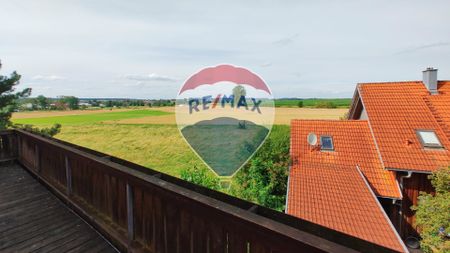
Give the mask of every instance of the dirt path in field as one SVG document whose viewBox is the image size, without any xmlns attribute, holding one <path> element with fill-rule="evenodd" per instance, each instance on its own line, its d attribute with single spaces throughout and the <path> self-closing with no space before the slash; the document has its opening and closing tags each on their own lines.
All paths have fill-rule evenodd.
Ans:
<svg viewBox="0 0 450 253">
<path fill-rule="evenodd" d="M 292 119 L 335 119 L 337 120 L 344 116 L 348 109 L 327 109 L 305 108 L 276 108 L 275 120 L 275 124 L 285 125 L 289 125 Z M 169 115 L 155 116 L 120 120 L 114 122 L 121 124 L 176 124 L 175 114 L 171 114 Z M 174 112 L 174 107 L 165 107 L 161 108 L 158 108 L 158 110 L 169 112 Z"/>
<path fill-rule="evenodd" d="M 111 109 L 113 110 L 105 109 L 96 109 L 94 110 L 81 110 L 59 111 L 39 111 L 21 112 L 17 112 L 12 114 L 12 119 L 36 118 L 60 116 L 77 115 L 82 115 L 99 113 L 116 112 L 135 110 L 137 109 Z"/>
</svg>

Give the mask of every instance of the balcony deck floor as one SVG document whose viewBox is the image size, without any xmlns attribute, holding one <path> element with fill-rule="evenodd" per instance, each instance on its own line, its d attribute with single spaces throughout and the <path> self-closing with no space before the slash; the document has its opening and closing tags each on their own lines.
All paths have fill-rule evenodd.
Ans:
<svg viewBox="0 0 450 253">
<path fill-rule="evenodd" d="M 0 252 L 117 252 L 115 248 L 113 247 L 91 227 L 71 211 L 49 191 L 36 180 L 21 167 L 13 164 L 13 165 L 0 165 Z"/>
</svg>

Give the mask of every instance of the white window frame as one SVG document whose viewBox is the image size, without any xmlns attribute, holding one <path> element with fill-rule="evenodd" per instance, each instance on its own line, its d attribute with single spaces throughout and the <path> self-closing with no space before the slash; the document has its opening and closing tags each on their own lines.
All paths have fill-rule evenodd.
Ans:
<svg viewBox="0 0 450 253">
<path fill-rule="evenodd" d="M 416 134 L 421 143 L 424 148 L 439 148 L 437 149 L 443 148 L 443 146 L 438 136 L 434 130 L 418 129 L 416 130 Z M 437 143 L 429 143 L 425 142 L 421 133 L 432 133 L 436 139 Z"/>
<path fill-rule="evenodd" d="M 320 138 L 320 143 L 321 151 L 334 151 L 334 143 L 333 139 L 331 135 L 321 135 Z M 331 148 L 325 148 L 323 147 L 322 138 L 330 138 L 331 140 Z"/>
</svg>

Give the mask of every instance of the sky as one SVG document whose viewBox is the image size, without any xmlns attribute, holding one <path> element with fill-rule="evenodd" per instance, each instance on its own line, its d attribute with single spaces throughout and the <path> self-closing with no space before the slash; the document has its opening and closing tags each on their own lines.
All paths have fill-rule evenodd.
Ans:
<svg viewBox="0 0 450 253">
<path fill-rule="evenodd" d="M 450 80 L 450 1 L 387 0 L 373 1 L 322 0 L 314 1 L 213 1 L 119 1 L 115 0 L 43 1 L 38 0 L 22 1 L 0 0 L 0 59 L 2 63 L 1 75 L 8 75 L 15 70 L 23 76 L 19 88 L 32 87 L 34 96 L 41 95 L 52 97 L 70 95 L 87 98 L 102 97 L 131 98 L 174 98 L 185 80 L 200 69 L 225 63 L 247 68 L 262 77 L 270 87 L 275 97 L 322 97 L 326 98 L 351 97 L 357 83 L 362 82 L 421 80 L 421 71 L 430 66 L 438 68 L 438 80 Z"/>
</svg>

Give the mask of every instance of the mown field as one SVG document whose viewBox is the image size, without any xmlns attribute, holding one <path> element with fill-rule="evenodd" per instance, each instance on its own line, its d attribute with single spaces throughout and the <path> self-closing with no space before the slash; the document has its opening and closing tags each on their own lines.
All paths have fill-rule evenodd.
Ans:
<svg viewBox="0 0 450 253">
<path fill-rule="evenodd" d="M 61 132 L 54 137 L 119 157 L 171 175 L 178 176 L 182 170 L 194 167 L 207 168 L 190 148 L 181 136 L 175 122 L 174 107 L 165 107 L 156 109 L 122 109 L 86 111 L 46 112 L 38 111 L 34 112 L 14 113 L 12 119 L 13 123 L 30 124 L 40 127 L 46 127 L 56 123 L 62 124 Z M 297 108 L 277 108 L 276 113 L 275 124 L 284 125 L 289 125 L 290 120 L 294 118 L 315 119 L 340 119 L 348 109 L 319 109 Z"/>
<path fill-rule="evenodd" d="M 313 108 L 318 107 L 326 107 L 331 105 L 336 107 L 339 108 L 347 108 L 350 106 L 351 100 L 350 98 L 342 98 L 322 99 L 311 98 L 307 99 L 276 99 L 275 102 L 275 106 L 278 107 L 298 107 L 299 101 L 302 101 L 302 106 L 305 107 Z"/>
</svg>

